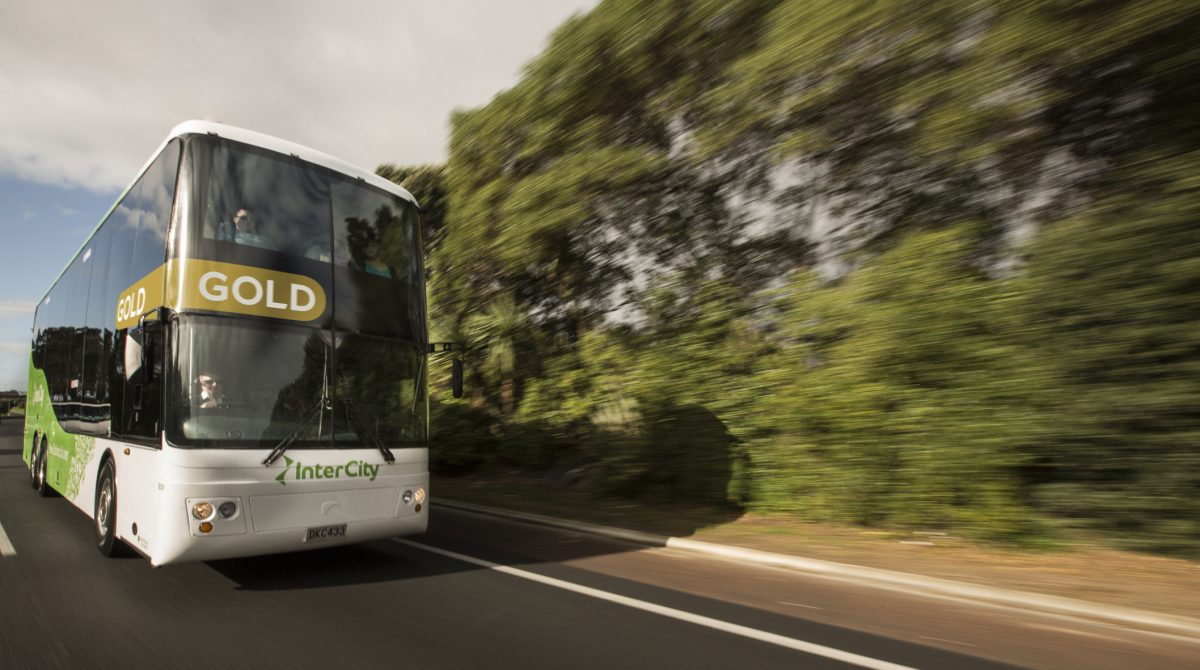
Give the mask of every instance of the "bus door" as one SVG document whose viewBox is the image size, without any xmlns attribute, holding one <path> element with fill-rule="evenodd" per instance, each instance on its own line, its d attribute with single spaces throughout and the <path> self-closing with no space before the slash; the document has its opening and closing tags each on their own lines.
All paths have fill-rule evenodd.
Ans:
<svg viewBox="0 0 1200 670">
<path fill-rule="evenodd" d="M 151 553 L 151 544 L 158 526 L 160 499 L 161 431 L 163 424 L 163 363 L 165 352 L 165 325 L 159 317 L 162 311 L 156 311 L 128 329 L 124 337 L 123 366 L 124 388 L 120 438 L 124 445 L 115 453 L 118 485 L 117 534 L 131 545 L 147 554 Z"/>
</svg>

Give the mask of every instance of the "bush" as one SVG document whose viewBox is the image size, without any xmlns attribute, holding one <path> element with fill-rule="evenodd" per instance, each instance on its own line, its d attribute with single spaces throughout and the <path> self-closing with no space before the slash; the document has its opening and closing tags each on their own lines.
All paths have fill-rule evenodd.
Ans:
<svg viewBox="0 0 1200 670">
<path fill-rule="evenodd" d="M 493 418 L 485 411 L 474 408 L 466 402 L 439 402 L 431 401 L 430 414 L 431 427 L 430 436 L 430 466 L 432 471 L 438 474 L 457 474 L 477 468 L 493 459 L 497 450 L 498 442 L 494 435 L 495 423 Z"/>
</svg>

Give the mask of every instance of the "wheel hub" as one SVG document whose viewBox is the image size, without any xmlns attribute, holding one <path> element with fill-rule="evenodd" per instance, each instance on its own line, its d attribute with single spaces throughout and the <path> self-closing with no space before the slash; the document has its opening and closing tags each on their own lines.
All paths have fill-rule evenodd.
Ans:
<svg viewBox="0 0 1200 670">
<path fill-rule="evenodd" d="M 106 535 L 108 530 L 111 497 L 111 483 L 106 481 L 101 489 L 98 502 L 98 508 L 96 514 L 96 519 L 97 525 L 102 535 Z"/>
</svg>

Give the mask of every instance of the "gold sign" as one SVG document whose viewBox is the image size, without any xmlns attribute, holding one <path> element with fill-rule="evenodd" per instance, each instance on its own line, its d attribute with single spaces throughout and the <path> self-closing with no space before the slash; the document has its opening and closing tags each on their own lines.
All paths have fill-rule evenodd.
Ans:
<svg viewBox="0 0 1200 670">
<path fill-rule="evenodd" d="M 137 325 L 140 317 L 148 311 L 163 304 L 164 270 L 166 266 L 160 266 L 154 270 L 128 288 L 119 296 L 116 308 L 115 322 L 117 330 Z"/>
<path fill-rule="evenodd" d="M 326 296 L 320 284 L 315 280 L 306 276 L 254 267 L 208 260 L 182 259 L 169 262 L 167 294 L 167 305 L 176 310 L 200 309 L 309 322 L 319 317 L 326 308 Z"/>
<path fill-rule="evenodd" d="M 309 322 L 323 314 L 326 306 L 326 296 L 319 282 L 307 276 L 255 267 L 209 260 L 175 259 L 158 268 L 123 292 L 118 303 L 116 329 L 137 325 L 140 315 L 162 304 L 174 310 L 206 310 Z"/>
</svg>

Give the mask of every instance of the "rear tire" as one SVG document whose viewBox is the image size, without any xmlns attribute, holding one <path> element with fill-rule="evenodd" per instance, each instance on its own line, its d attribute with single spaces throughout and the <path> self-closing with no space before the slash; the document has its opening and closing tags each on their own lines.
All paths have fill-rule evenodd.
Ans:
<svg viewBox="0 0 1200 670">
<path fill-rule="evenodd" d="M 35 432 L 30 451 L 29 460 L 29 481 L 32 488 L 37 489 L 37 464 L 39 441 L 39 437 Z"/>
<path fill-rule="evenodd" d="M 34 489 L 40 497 L 48 497 L 52 495 L 53 491 L 49 485 L 47 480 L 48 464 L 48 447 L 46 439 L 43 437 L 40 441 L 40 446 L 37 450 L 37 457 L 34 462 L 33 477 L 32 483 Z"/>
<path fill-rule="evenodd" d="M 93 515 L 96 545 L 101 554 L 107 557 L 121 556 L 125 554 L 124 545 L 116 536 L 117 506 L 117 492 L 115 484 L 115 469 L 111 460 L 102 463 L 97 479 L 94 514 Z"/>
</svg>

